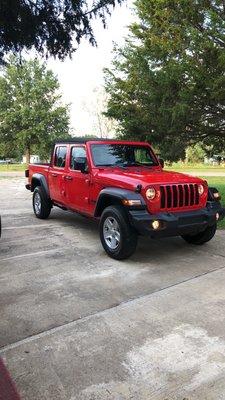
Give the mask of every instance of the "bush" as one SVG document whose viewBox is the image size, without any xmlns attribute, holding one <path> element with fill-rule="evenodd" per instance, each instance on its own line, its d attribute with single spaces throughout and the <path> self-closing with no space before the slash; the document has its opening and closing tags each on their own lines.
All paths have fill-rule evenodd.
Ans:
<svg viewBox="0 0 225 400">
<path fill-rule="evenodd" d="M 203 162 L 206 155 L 206 154 L 204 150 L 201 145 L 202 144 L 197 143 L 197 144 L 190 146 L 186 149 L 186 162 L 189 163 L 198 163 Z"/>
</svg>

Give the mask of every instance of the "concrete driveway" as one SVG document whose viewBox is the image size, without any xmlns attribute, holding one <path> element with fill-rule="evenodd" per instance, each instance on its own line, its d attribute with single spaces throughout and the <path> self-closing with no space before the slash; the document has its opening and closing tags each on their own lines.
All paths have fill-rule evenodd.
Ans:
<svg viewBox="0 0 225 400">
<path fill-rule="evenodd" d="M 0 352 L 24 400 L 145 400 L 149 399 L 158 400 L 225 400 L 225 231 L 218 231 L 215 239 L 203 247 L 190 246 L 180 238 L 152 241 L 141 237 L 136 254 L 129 261 L 118 262 L 107 257 L 101 247 L 96 223 L 71 213 L 55 209 L 48 220 L 40 221 L 34 217 L 31 206 L 31 194 L 25 190 L 23 178 L 0 179 L 0 211 L 3 229 L 0 247 Z"/>
</svg>

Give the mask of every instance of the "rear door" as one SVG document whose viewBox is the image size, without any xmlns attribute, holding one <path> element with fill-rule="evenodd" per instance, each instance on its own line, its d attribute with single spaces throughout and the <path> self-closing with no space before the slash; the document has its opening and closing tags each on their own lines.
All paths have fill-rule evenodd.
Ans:
<svg viewBox="0 0 225 400">
<path fill-rule="evenodd" d="M 88 163 L 87 158 L 87 154 L 85 145 L 71 145 L 70 147 L 68 168 L 67 173 L 65 177 L 66 185 L 66 190 L 68 202 L 69 207 L 75 210 L 86 213 L 90 213 L 90 176 Z"/>
<path fill-rule="evenodd" d="M 67 161 L 67 153 L 69 146 L 65 145 L 57 145 L 54 150 L 53 160 L 52 161 L 52 165 L 49 169 L 49 183 L 50 195 L 51 199 L 60 204 L 65 204 L 66 202 L 66 194 L 65 181 L 64 177 L 66 169 Z"/>
</svg>

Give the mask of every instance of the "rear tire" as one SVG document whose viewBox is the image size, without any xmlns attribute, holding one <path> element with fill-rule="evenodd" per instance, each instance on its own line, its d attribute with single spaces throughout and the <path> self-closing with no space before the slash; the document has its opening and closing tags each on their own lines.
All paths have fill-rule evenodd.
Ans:
<svg viewBox="0 0 225 400">
<path fill-rule="evenodd" d="M 42 187 L 38 186 L 34 189 L 33 196 L 33 208 L 35 216 L 40 219 L 47 219 L 49 216 L 52 208 L 51 201 L 46 198 L 46 195 Z"/>
<path fill-rule="evenodd" d="M 107 254 L 112 258 L 119 260 L 125 259 L 131 256 L 135 252 L 137 244 L 137 234 L 135 230 L 131 226 L 127 216 L 122 206 L 109 206 L 103 211 L 100 222 L 100 237 L 102 245 Z"/>
<path fill-rule="evenodd" d="M 213 224 L 215 225 L 209 226 L 204 230 L 204 231 L 194 235 L 182 235 L 182 238 L 187 242 L 191 244 L 200 245 L 204 245 L 202 244 L 206 243 L 211 240 L 214 236 L 216 232 L 217 226 L 217 224 Z"/>
</svg>

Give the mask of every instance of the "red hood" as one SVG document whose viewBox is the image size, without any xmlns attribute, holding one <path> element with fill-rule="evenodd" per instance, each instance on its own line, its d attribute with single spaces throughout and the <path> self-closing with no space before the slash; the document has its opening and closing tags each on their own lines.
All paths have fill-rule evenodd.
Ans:
<svg viewBox="0 0 225 400">
<path fill-rule="evenodd" d="M 160 210 L 160 185 L 175 184 L 191 184 L 189 183 L 203 184 L 205 188 L 205 192 L 201 199 L 200 203 L 197 205 L 184 208 L 187 209 L 197 209 L 205 206 L 207 197 L 207 190 L 205 182 L 201 179 L 190 175 L 176 172 L 165 171 L 157 167 L 150 168 L 136 167 L 123 168 L 108 168 L 96 170 L 95 179 L 101 188 L 112 186 L 111 187 L 123 188 L 125 189 L 134 190 L 138 185 L 142 185 L 141 193 L 145 200 L 148 208 L 150 212 L 155 213 Z M 146 189 L 150 186 L 154 186 L 158 194 L 153 201 L 148 201 L 145 195 Z M 178 211 L 181 209 L 177 208 L 173 211 Z"/>
<path fill-rule="evenodd" d="M 165 171 L 160 168 L 152 168 L 134 167 L 130 167 L 125 169 L 119 168 L 108 168 L 102 169 L 97 171 L 96 178 L 100 178 L 101 183 L 114 186 L 119 187 L 135 188 L 140 183 L 144 189 L 145 188 L 150 185 L 159 184 L 165 184 L 170 183 L 174 184 L 183 183 L 203 183 L 202 179 L 186 174 L 175 172 Z"/>
</svg>

